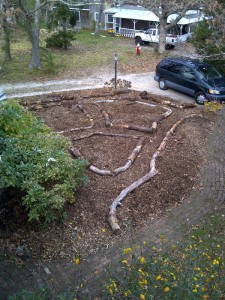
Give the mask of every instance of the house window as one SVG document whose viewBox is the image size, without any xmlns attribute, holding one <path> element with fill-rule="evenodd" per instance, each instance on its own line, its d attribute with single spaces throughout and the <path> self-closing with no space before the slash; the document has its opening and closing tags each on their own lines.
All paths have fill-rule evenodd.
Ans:
<svg viewBox="0 0 225 300">
<path fill-rule="evenodd" d="M 99 16 L 99 12 L 95 12 L 94 15 L 94 19 L 97 23 Z"/>
<path fill-rule="evenodd" d="M 80 11 L 75 10 L 74 13 L 76 18 L 76 22 L 80 22 Z"/>
<path fill-rule="evenodd" d="M 108 14 L 108 23 L 113 23 L 113 14 Z"/>
</svg>

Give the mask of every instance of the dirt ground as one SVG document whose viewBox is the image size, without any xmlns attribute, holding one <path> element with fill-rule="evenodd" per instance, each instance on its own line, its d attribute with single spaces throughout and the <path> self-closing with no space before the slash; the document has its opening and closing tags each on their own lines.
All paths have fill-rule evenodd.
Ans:
<svg viewBox="0 0 225 300">
<path fill-rule="evenodd" d="M 204 162 L 204 145 L 214 125 L 215 114 L 204 112 L 204 107 L 180 109 L 159 104 L 154 101 L 140 99 L 138 92 L 131 91 L 125 94 L 115 95 L 106 89 L 77 91 L 58 94 L 44 95 L 27 99 L 28 107 L 35 115 L 40 117 L 55 131 L 61 131 L 76 129 L 62 134 L 68 138 L 71 142 L 90 163 L 100 169 L 111 170 L 124 165 L 139 141 L 140 137 L 144 137 L 144 143 L 140 153 L 129 169 L 115 176 L 101 176 L 87 169 L 86 174 L 89 180 L 87 184 L 78 190 L 75 195 L 75 203 L 67 206 L 66 210 L 68 217 L 64 223 L 57 223 L 50 225 L 46 228 L 38 229 L 31 224 L 26 226 L 14 219 L 16 226 L 6 234 L 2 232 L 1 249 L 12 252 L 22 246 L 27 248 L 33 259 L 49 259 L 68 258 L 72 259 L 79 256 L 83 258 L 103 248 L 108 248 L 113 244 L 136 232 L 139 228 L 144 227 L 147 221 L 159 218 L 169 210 L 182 202 L 191 190 Z M 153 154 L 159 146 L 169 129 L 178 121 L 191 114 L 196 114 L 195 118 L 187 118 L 168 139 L 166 147 L 157 159 L 156 164 L 158 174 L 128 195 L 123 201 L 123 206 L 118 208 L 117 215 L 121 231 L 120 235 L 114 235 L 107 221 L 110 205 L 123 189 L 147 173 L 150 168 L 149 164 Z M 152 122 L 168 110 L 172 109 L 172 114 L 158 123 L 158 127 L 156 133 L 147 133 L 140 131 L 121 128 L 121 124 L 133 125 L 151 128 Z M 104 110 L 111 116 L 112 126 L 106 127 L 104 118 L 100 110 Z M 88 134 L 101 132 L 109 135 L 94 135 L 88 138 Z M 82 104 L 83 110 L 79 109 L 78 104 Z M 114 135 L 118 133 L 124 135 L 119 137 Z M 155 95 L 153 100 L 158 100 Z M 98 101 L 99 108 L 95 105 Z M 153 104 L 153 106 L 143 104 Z"/>
</svg>

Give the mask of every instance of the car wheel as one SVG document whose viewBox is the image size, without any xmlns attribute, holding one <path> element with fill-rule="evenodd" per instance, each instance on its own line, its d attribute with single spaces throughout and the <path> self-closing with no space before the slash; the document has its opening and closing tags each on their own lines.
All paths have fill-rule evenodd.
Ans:
<svg viewBox="0 0 225 300">
<path fill-rule="evenodd" d="M 137 37 L 136 36 L 135 41 L 136 46 L 137 44 L 142 45 L 143 43 L 142 39 L 140 38 L 142 37 Z"/>
<path fill-rule="evenodd" d="M 198 104 L 203 105 L 206 100 L 207 102 L 207 99 L 205 93 L 202 91 L 198 92 L 195 94 L 195 99 Z"/>
<path fill-rule="evenodd" d="M 165 90 L 168 89 L 167 83 L 166 82 L 164 78 L 160 78 L 159 81 L 159 87 L 161 90 Z"/>
</svg>

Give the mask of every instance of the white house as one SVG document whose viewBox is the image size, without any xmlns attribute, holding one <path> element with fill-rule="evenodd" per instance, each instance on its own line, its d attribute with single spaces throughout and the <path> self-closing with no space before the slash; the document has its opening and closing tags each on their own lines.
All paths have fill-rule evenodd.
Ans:
<svg viewBox="0 0 225 300">
<path fill-rule="evenodd" d="M 159 18 L 152 12 L 140 6 L 122 6 L 120 7 L 113 7 L 104 11 L 105 17 L 105 30 L 112 29 L 116 32 L 114 33 L 130 37 L 134 37 L 135 33 L 139 31 L 143 31 L 149 28 L 154 28 L 159 26 Z M 178 23 L 169 33 L 179 35 L 181 41 L 185 41 L 191 34 L 198 21 L 199 22 L 205 18 L 201 10 L 188 10 L 185 15 Z M 167 23 L 170 23 L 176 18 L 177 14 L 173 14 L 168 17 Z"/>
</svg>

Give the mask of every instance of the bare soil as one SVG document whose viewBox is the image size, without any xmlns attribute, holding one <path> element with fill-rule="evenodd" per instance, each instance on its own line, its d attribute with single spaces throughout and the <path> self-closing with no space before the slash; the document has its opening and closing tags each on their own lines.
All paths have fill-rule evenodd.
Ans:
<svg viewBox="0 0 225 300">
<path fill-rule="evenodd" d="M 124 124 L 151 127 L 152 122 L 165 111 L 164 106 L 153 101 L 142 101 L 156 106 L 148 106 L 135 102 L 134 99 L 140 100 L 138 92 L 130 91 L 125 100 L 123 95 L 102 95 L 110 90 L 105 88 L 97 90 L 87 90 L 39 96 L 27 99 L 28 108 L 36 115 L 40 117 L 55 131 L 59 131 L 94 126 L 91 128 L 72 131 L 64 134 L 89 162 L 101 169 L 114 169 L 125 164 L 138 141 L 134 136 L 145 137 L 143 148 L 132 166 L 126 171 L 116 176 L 100 176 L 87 169 L 86 174 L 89 180 L 87 184 L 78 190 L 75 195 L 76 203 L 66 206 L 67 218 L 65 222 L 52 224 L 45 228 L 38 228 L 32 224 L 26 225 L 26 222 L 20 222 L 14 219 L 14 228 L 6 233 L 1 232 L 1 249 L 5 251 L 14 251 L 23 245 L 34 259 L 44 259 L 73 258 L 79 255 L 83 258 L 103 248 L 108 248 L 113 244 L 138 231 L 138 229 L 145 226 L 147 222 L 158 218 L 183 201 L 193 188 L 205 159 L 204 145 L 215 123 L 215 113 L 206 113 L 203 108 L 182 109 L 172 108 L 173 114 L 159 123 L 157 132 L 152 134 L 134 130 L 115 128 L 119 124 Z M 153 154 L 162 141 L 168 131 L 176 122 L 184 117 L 196 113 L 196 117 L 186 119 L 169 139 L 165 149 L 157 160 L 158 174 L 149 181 L 131 193 L 124 199 L 122 207 L 118 208 L 117 215 L 122 232 L 120 235 L 114 235 L 109 226 L 107 220 L 110 205 L 122 190 L 149 171 L 149 163 Z M 104 100 L 115 100 L 111 102 L 99 103 L 102 109 L 106 110 L 112 118 L 113 126 L 106 128 L 104 118 L 94 102 Z M 128 137 L 102 136 L 94 136 L 76 140 L 93 132 L 120 133 Z M 82 103 L 85 113 L 78 108 L 78 103 Z"/>
</svg>

